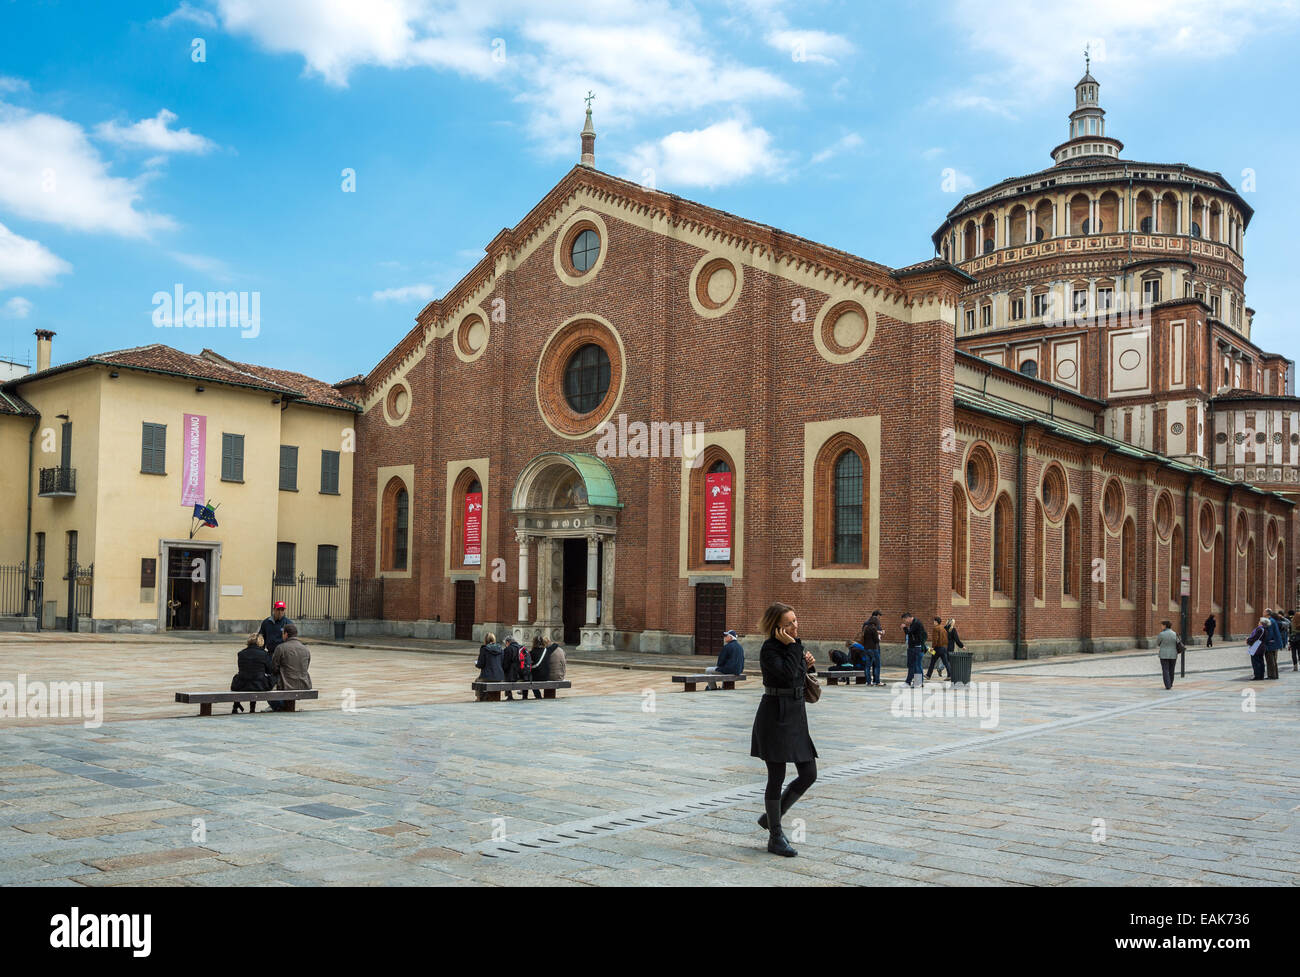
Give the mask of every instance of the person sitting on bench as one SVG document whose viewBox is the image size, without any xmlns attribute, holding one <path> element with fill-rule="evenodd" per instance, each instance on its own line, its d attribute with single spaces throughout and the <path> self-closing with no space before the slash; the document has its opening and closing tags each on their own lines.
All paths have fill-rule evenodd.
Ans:
<svg viewBox="0 0 1300 977">
<path fill-rule="evenodd" d="M 532 682 L 544 682 L 549 681 L 550 665 L 546 644 L 541 635 L 539 634 L 534 637 L 530 651 L 533 663 L 532 670 Z M 542 691 L 538 689 L 531 690 L 535 698 L 542 698 Z M 524 693 L 525 698 L 528 693 Z"/>
<path fill-rule="evenodd" d="M 274 690 L 309 690 L 313 688 L 311 678 L 308 670 L 310 663 L 310 653 L 306 646 L 298 639 L 298 631 L 295 625 L 289 624 L 283 628 L 284 640 L 278 645 L 272 658 L 273 669 L 277 677 Z M 269 703 L 273 711 L 284 711 L 290 706 L 287 700 L 276 700 Z"/>
<path fill-rule="evenodd" d="M 733 628 L 723 632 L 722 639 L 724 643 L 715 666 L 710 666 L 705 669 L 706 673 L 713 674 L 737 675 L 743 672 L 744 666 L 744 650 L 738 639 L 738 634 Z M 706 686 L 706 690 L 717 690 L 716 682 L 710 681 Z"/>
<path fill-rule="evenodd" d="M 264 649 L 264 640 L 260 633 L 254 633 L 247 636 L 247 645 L 237 655 L 238 671 L 231 681 L 230 691 L 267 691 L 273 689 L 274 677 L 271 657 Z M 238 701 L 232 704 L 232 714 L 244 712 Z M 249 713 L 256 711 L 256 701 L 249 701 Z"/>
</svg>

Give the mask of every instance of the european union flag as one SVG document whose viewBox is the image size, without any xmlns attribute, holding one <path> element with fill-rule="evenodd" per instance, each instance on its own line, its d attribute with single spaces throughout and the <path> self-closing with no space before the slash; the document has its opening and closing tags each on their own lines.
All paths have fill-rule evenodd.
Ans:
<svg viewBox="0 0 1300 977">
<path fill-rule="evenodd" d="M 215 514 L 214 509 L 210 506 L 202 504 L 194 504 L 193 513 L 193 517 L 201 521 L 204 526 L 215 528 L 219 525 L 215 518 Z"/>
</svg>

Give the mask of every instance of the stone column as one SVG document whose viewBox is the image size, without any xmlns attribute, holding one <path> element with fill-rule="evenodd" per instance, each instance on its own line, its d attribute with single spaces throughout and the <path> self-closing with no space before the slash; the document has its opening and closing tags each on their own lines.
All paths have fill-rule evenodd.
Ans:
<svg viewBox="0 0 1300 977">
<path fill-rule="evenodd" d="M 518 612 L 517 619 L 520 624 L 525 626 L 528 622 L 529 590 L 529 545 L 532 538 L 528 535 L 517 531 L 516 540 L 519 545 L 519 553 Z"/>
<path fill-rule="evenodd" d="M 599 534 L 587 534 L 586 615 L 585 625 L 590 626 L 597 626 L 597 602 L 598 582 L 597 578 Z"/>
</svg>

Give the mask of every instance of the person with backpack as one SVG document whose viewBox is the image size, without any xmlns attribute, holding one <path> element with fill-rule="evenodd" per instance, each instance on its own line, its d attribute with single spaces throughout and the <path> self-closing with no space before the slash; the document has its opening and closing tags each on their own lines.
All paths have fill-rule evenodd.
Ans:
<svg viewBox="0 0 1300 977">
<path fill-rule="evenodd" d="M 1213 638 L 1217 628 L 1217 622 L 1214 614 L 1211 614 L 1203 624 L 1203 630 L 1207 637 L 1207 648 L 1213 648 Z"/>
<path fill-rule="evenodd" d="M 933 675 L 936 664 L 938 664 L 941 678 L 950 671 L 948 655 L 950 641 L 948 629 L 942 622 L 941 617 L 934 617 L 930 632 L 930 637 L 933 650 L 926 679 L 930 679 Z"/>
<path fill-rule="evenodd" d="M 514 638 L 510 636 L 503 647 L 503 665 L 504 681 L 514 683 L 522 680 L 519 676 L 519 660 L 518 651 L 521 646 Z M 514 700 L 513 692 L 507 691 L 505 696 L 506 700 Z"/>
<path fill-rule="evenodd" d="M 1293 671 L 1300 671 L 1300 610 L 1291 615 L 1290 647 L 1293 665 Z"/>
<path fill-rule="evenodd" d="M 883 685 L 880 679 L 881 659 L 880 639 L 883 633 L 883 626 L 881 622 L 881 612 L 877 609 L 863 625 L 859 640 L 864 650 L 863 655 L 864 668 L 868 685 L 878 687 Z"/>
<path fill-rule="evenodd" d="M 542 682 L 549 681 L 549 660 L 545 643 L 540 634 L 534 636 L 530 652 L 532 660 L 531 680 L 535 682 Z M 531 690 L 535 698 L 542 698 L 542 691 L 538 689 Z"/>
</svg>

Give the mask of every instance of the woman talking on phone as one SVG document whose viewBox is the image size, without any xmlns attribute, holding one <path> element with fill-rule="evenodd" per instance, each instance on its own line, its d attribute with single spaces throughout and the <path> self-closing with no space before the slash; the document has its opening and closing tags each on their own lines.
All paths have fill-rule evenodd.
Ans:
<svg viewBox="0 0 1300 977">
<path fill-rule="evenodd" d="M 759 653 L 764 690 L 753 724 L 751 754 L 767 763 L 768 776 L 765 794 L 765 813 L 757 823 L 769 831 L 768 852 L 789 857 L 797 855 L 782 831 L 781 818 L 816 780 L 816 751 L 809 734 L 804 697 L 807 675 L 813 668 L 813 655 L 804 650 L 798 635 L 798 624 L 794 609 L 777 601 L 766 610 L 757 630 L 767 637 Z M 782 793 L 786 764 L 795 762 L 797 776 Z"/>
</svg>

